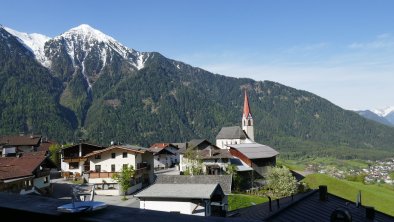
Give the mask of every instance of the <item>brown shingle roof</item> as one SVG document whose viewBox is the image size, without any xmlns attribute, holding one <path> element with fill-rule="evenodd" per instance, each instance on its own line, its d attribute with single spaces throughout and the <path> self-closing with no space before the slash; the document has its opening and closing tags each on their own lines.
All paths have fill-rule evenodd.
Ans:
<svg viewBox="0 0 394 222">
<path fill-rule="evenodd" d="M 0 139 L 0 144 L 4 144 L 10 146 L 38 146 L 40 142 L 41 138 L 41 136 L 33 135 L 9 135 L 7 136 L 1 136 Z"/>
<path fill-rule="evenodd" d="M 45 156 L 45 152 L 33 152 L 29 153 L 25 153 L 20 157 L 4 157 L 0 158 L 0 181 L 10 179 L 22 177 L 32 176 L 34 171 L 42 164 L 47 157 Z"/>
<path fill-rule="evenodd" d="M 128 152 L 140 153 L 144 153 L 147 151 L 152 152 L 147 148 L 142 147 L 127 145 L 115 145 L 104 149 L 95 151 L 84 156 L 87 157 L 94 156 L 94 155 L 102 153 L 107 152 L 114 149 L 121 149 Z"/>
</svg>

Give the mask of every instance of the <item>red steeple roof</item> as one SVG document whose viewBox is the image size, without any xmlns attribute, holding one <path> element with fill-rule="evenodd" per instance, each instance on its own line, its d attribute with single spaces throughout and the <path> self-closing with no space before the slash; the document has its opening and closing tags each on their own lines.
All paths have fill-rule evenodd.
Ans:
<svg viewBox="0 0 394 222">
<path fill-rule="evenodd" d="M 252 116 L 249 105 L 249 102 L 246 90 L 245 89 L 244 103 L 244 107 L 243 116 L 247 118 L 252 118 Z"/>
</svg>

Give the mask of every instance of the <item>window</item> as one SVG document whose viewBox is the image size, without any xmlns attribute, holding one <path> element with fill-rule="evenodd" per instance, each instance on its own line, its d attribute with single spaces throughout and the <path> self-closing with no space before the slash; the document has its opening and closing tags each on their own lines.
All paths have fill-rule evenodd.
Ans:
<svg viewBox="0 0 394 222">
<path fill-rule="evenodd" d="M 111 167 L 111 172 L 115 172 L 115 164 L 112 164 Z"/>
<path fill-rule="evenodd" d="M 95 171 L 97 172 L 101 172 L 101 165 L 95 165 Z"/>
<path fill-rule="evenodd" d="M 70 162 L 69 165 L 69 169 L 78 169 L 79 167 L 79 163 L 77 162 Z"/>
<path fill-rule="evenodd" d="M 117 153 L 111 153 L 111 158 L 115 158 L 116 154 Z"/>
<path fill-rule="evenodd" d="M 128 164 L 123 164 L 123 168 L 127 168 L 128 166 Z"/>
<path fill-rule="evenodd" d="M 44 179 L 44 183 L 48 183 L 49 181 L 49 179 L 47 175 Z"/>
<path fill-rule="evenodd" d="M 127 154 L 129 154 L 127 152 L 123 152 L 123 158 L 127 158 Z"/>
<path fill-rule="evenodd" d="M 95 159 L 101 159 L 101 155 L 100 154 L 96 154 L 95 157 Z"/>
</svg>

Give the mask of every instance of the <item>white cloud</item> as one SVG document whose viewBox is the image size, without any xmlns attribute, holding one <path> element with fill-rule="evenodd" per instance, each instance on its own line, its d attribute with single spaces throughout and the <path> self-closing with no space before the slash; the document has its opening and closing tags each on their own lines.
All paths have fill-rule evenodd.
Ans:
<svg viewBox="0 0 394 222">
<path fill-rule="evenodd" d="M 394 38 L 389 34 L 385 33 L 377 36 L 376 39 L 370 42 L 355 42 L 349 45 L 348 47 L 352 49 L 362 49 L 366 50 L 375 49 L 394 49 Z"/>
<path fill-rule="evenodd" d="M 309 44 L 299 45 L 293 46 L 285 50 L 285 52 L 291 53 L 308 52 L 313 51 L 320 50 L 328 48 L 329 44 L 325 42 L 320 42 L 322 43 Z"/>
</svg>

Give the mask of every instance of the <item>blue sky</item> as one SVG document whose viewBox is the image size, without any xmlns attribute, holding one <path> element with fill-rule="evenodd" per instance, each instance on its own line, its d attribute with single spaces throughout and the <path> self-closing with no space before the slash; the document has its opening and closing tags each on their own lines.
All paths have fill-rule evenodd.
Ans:
<svg viewBox="0 0 394 222">
<path fill-rule="evenodd" d="M 284 0 L 260 1 L 205 0 L 193 1 L 180 0 L 108 1 L 77 1 L 73 0 L 63 1 L 1 1 L 0 24 L 17 30 L 30 33 L 35 32 L 53 37 L 83 23 L 88 24 L 113 37 L 128 47 L 141 51 L 157 51 L 168 57 L 224 75 L 238 77 L 248 77 L 257 80 L 272 80 L 299 89 L 306 90 L 321 96 L 346 109 L 364 109 L 383 108 L 394 104 L 393 84 L 394 80 L 394 1 L 339 0 L 321 1 Z"/>
</svg>

